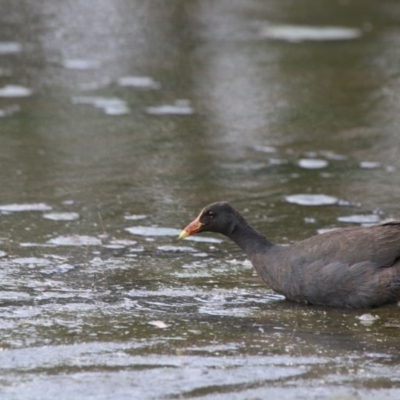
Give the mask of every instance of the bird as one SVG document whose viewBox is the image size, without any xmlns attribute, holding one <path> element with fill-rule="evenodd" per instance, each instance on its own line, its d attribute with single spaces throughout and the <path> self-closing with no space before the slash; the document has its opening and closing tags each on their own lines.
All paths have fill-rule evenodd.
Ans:
<svg viewBox="0 0 400 400">
<path fill-rule="evenodd" d="M 274 244 L 257 230 L 253 228 L 237 210 L 225 200 L 207 205 L 193 221 L 182 230 L 179 239 L 202 232 L 215 232 L 226 236 L 239 246 L 248 257 L 261 279 L 267 283 L 269 287 L 289 300 L 307 304 L 341 308 L 370 308 L 400 301 L 400 219 L 369 226 L 356 226 L 333 230 L 287 245 Z"/>
</svg>

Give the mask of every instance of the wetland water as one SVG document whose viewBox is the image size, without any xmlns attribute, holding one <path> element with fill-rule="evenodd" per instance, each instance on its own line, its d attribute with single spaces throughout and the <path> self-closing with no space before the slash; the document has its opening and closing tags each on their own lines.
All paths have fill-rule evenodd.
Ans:
<svg viewBox="0 0 400 400">
<path fill-rule="evenodd" d="M 277 243 L 289 243 L 328 229 L 400 217 L 399 99 L 400 5 L 392 1 L 243 1 L 147 1 L 101 0 L 97 2 L 0 0 L 0 399 L 262 399 L 274 397 L 288 399 L 392 399 L 400 397 L 400 321 L 398 304 L 371 310 L 340 310 L 289 303 L 262 284 L 240 250 L 219 235 L 204 235 L 178 242 L 179 231 L 209 202 L 230 200 L 255 227 Z M 368 313 L 379 318 L 370 321 L 361 316 Z"/>
</svg>

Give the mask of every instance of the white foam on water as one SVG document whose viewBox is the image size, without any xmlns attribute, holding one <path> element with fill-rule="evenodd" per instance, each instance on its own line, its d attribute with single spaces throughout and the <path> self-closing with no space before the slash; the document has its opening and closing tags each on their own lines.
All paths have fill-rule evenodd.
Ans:
<svg viewBox="0 0 400 400">
<path fill-rule="evenodd" d="M 43 265 L 47 265 L 51 264 L 51 261 L 43 258 L 31 257 L 27 257 L 29 258 L 17 258 L 13 259 L 13 262 L 23 265 L 38 265 L 36 264 Z"/>
<path fill-rule="evenodd" d="M 67 246 L 85 246 L 92 245 L 97 246 L 102 244 L 101 240 L 95 237 L 88 236 L 72 235 L 70 236 L 59 236 L 55 238 L 48 240 L 47 243 L 56 245 Z"/>
<path fill-rule="evenodd" d="M 112 245 L 118 245 L 126 247 L 129 246 L 135 245 L 137 242 L 135 241 L 123 239 L 117 239 L 115 240 L 111 240 L 109 243 Z"/>
<path fill-rule="evenodd" d="M 221 243 L 224 241 L 221 239 L 204 236 L 198 236 L 194 235 L 196 236 L 191 236 L 184 239 L 186 240 L 198 242 L 215 243 Z"/>
<path fill-rule="evenodd" d="M 373 161 L 363 161 L 359 163 L 360 167 L 366 169 L 370 169 L 379 168 L 381 165 L 381 163 Z"/>
<path fill-rule="evenodd" d="M 177 229 L 171 228 L 157 227 L 139 226 L 135 226 L 133 227 L 129 227 L 125 228 L 125 230 L 132 234 L 136 235 L 145 236 L 177 236 L 179 235 L 181 231 Z"/>
<path fill-rule="evenodd" d="M 20 106 L 16 104 L 12 104 L 12 105 L 6 107 L 2 109 L 0 109 L 0 117 L 5 117 L 10 116 L 20 111 L 21 110 Z"/>
<path fill-rule="evenodd" d="M 97 108 L 101 109 L 108 115 L 116 116 L 121 115 L 125 115 L 130 113 L 130 110 L 125 101 L 121 99 L 114 97 L 109 98 L 97 96 L 77 96 L 72 98 L 73 104 L 82 104 L 91 105 Z"/>
<path fill-rule="evenodd" d="M 343 222 L 349 223 L 370 224 L 374 224 L 379 222 L 380 220 L 379 216 L 374 214 L 371 214 L 367 215 L 354 215 L 338 217 L 338 221 Z"/>
<path fill-rule="evenodd" d="M 55 273 L 60 274 L 66 273 L 71 270 L 75 269 L 75 266 L 67 263 L 64 263 L 54 267 L 47 268 L 43 270 L 40 272 L 47 274 L 51 274 Z"/>
<path fill-rule="evenodd" d="M 377 315 L 373 315 L 368 313 L 367 314 L 363 314 L 360 316 L 355 317 L 361 321 L 359 322 L 365 326 L 370 326 L 376 321 L 381 318 Z"/>
<path fill-rule="evenodd" d="M 193 253 L 198 251 L 195 248 L 186 246 L 176 246 L 168 245 L 164 245 L 162 246 L 158 246 L 157 249 L 166 252 L 188 252 Z"/>
<path fill-rule="evenodd" d="M 18 53 L 22 51 L 22 46 L 20 43 L 16 42 L 0 42 L 0 54 L 13 54 Z"/>
<path fill-rule="evenodd" d="M 322 194 L 296 194 L 294 195 L 286 196 L 285 198 L 287 202 L 300 205 L 313 206 L 325 205 L 329 205 L 336 204 L 339 200 L 335 197 Z"/>
<path fill-rule="evenodd" d="M 124 219 L 129 220 L 138 220 L 145 219 L 148 217 L 145 215 L 128 215 L 124 216 Z"/>
<path fill-rule="evenodd" d="M 309 159 L 300 159 L 298 163 L 298 164 L 301 168 L 310 169 L 319 169 L 324 168 L 328 166 L 328 162 L 326 160 L 320 159 L 315 159 L 311 158 Z"/>
<path fill-rule="evenodd" d="M 282 165 L 287 164 L 287 161 L 282 159 L 276 158 L 269 158 L 268 163 L 270 165 Z"/>
<path fill-rule="evenodd" d="M 328 159 L 333 160 L 347 160 L 348 158 L 348 156 L 340 154 L 335 153 L 330 151 L 321 151 L 321 154 Z"/>
<path fill-rule="evenodd" d="M 327 26 L 323 27 L 294 25 L 268 25 L 261 28 L 260 35 L 264 38 L 275 40 L 280 40 L 295 43 L 306 41 L 327 41 L 350 40 L 357 39 L 362 36 L 362 30 L 355 28 Z"/>
<path fill-rule="evenodd" d="M 135 248 L 129 248 L 129 252 L 134 253 L 139 253 L 144 252 L 144 248 L 142 247 L 139 247 Z"/>
<path fill-rule="evenodd" d="M 276 153 L 277 151 L 277 149 L 275 147 L 262 145 L 257 145 L 253 148 L 257 151 L 267 153 Z"/>
<path fill-rule="evenodd" d="M 315 218 L 311 217 L 305 217 L 304 220 L 305 223 L 309 224 L 313 224 L 317 222 L 317 220 Z"/>
<path fill-rule="evenodd" d="M 322 229 L 318 229 L 317 232 L 319 234 L 321 234 L 333 231 L 341 228 L 320 228 Z"/>
<path fill-rule="evenodd" d="M 16 204 L 0 205 L 0 211 L 3 212 L 13 212 L 32 211 L 48 211 L 53 209 L 49 206 L 44 203 L 34 203 L 32 204 Z"/>
<path fill-rule="evenodd" d="M 82 91 L 93 91 L 98 90 L 102 88 L 104 88 L 108 86 L 112 83 L 111 79 L 107 77 L 104 77 L 100 79 L 95 81 L 87 81 L 79 85 L 79 89 Z"/>
<path fill-rule="evenodd" d="M 146 113 L 154 115 L 190 115 L 195 113 L 194 109 L 190 106 L 190 102 L 187 100 L 176 100 L 174 104 L 170 105 L 164 105 L 146 108 Z"/>
<path fill-rule="evenodd" d="M 154 326 L 158 328 L 164 329 L 169 327 L 170 326 L 166 324 L 162 321 L 149 321 L 148 324 Z"/>
<path fill-rule="evenodd" d="M 117 82 L 119 86 L 126 87 L 132 87 L 146 89 L 160 89 L 161 86 L 159 82 L 154 81 L 151 77 L 143 76 L 126 76 L 124 77 L 120 77 Z"/>
<path fill-rule="evenodd" d="M 8 77 L 12 76 L 12 70 L 8 68 L 4 68 L 0 67 L 0 77 Z"/>
<path fill-rule="evenodd" d="M 90 70 L 97 69 L 101 66 L 100 62 L 96 61 L 97 60 L 76 59 L 67 59 L 63 61 L 63 67 L 67 69 L 76 70 Z"/>
<path fill-rule="evenodd" d="M 0 88 L 0 97 L 8 98 L 23 97 L 27 97 L 32 95 L 32 90 L 23 86 L 17 85 L 7 85 L 2 88 Z"/>
<path fill-rule="evenodd" d="M 79 219 L 79 214 L 75 212 L 52 212 L 54 213 L 49 213 L 43 214 L 43 218 L 51 220 L 60 221 L 70 221 Z"/>
</svg>

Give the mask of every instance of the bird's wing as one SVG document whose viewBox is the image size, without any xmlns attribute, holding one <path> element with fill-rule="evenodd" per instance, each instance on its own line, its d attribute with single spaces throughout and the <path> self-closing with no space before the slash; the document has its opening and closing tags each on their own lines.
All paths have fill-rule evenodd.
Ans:
<svg viewBox="0 0 400 400">
<path fill-rule="evenodd" d="M 292 245 L 290 253 L 292 259 L 295 263 L 305 265 L 320 260 L 326 263 L 337 262 L 341 262 L 350 266 L 367 261 L 381 267 L 390 267 L 400 256 L 400 220 L 367 227 L 354 227 L 336 230 L 312 237 Z"/>
</svg>

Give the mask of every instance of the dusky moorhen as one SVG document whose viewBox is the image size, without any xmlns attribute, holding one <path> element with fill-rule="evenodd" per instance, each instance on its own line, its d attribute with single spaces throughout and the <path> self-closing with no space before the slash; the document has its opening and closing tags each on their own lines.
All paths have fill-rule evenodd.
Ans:
<svg viewBox="0 0 400 400">
<path fill-rule="evenodd" d="M 247 223 L 243 216 L 227 202 L 218 202 L 206 206 L 195 220 L 182 231 L 179 238 L 206 231 L 220 233 L 228 237 L 244 251 L 260 276 L 273 290 L 291 300 L 305 303 L 345 308 L 361 308 L 378 306 L 400 300 L 400 220 L 367 227 L 351 227 L 332 231 L 311 237 L 288 246 L 274 244 Z"/>
</svg>

